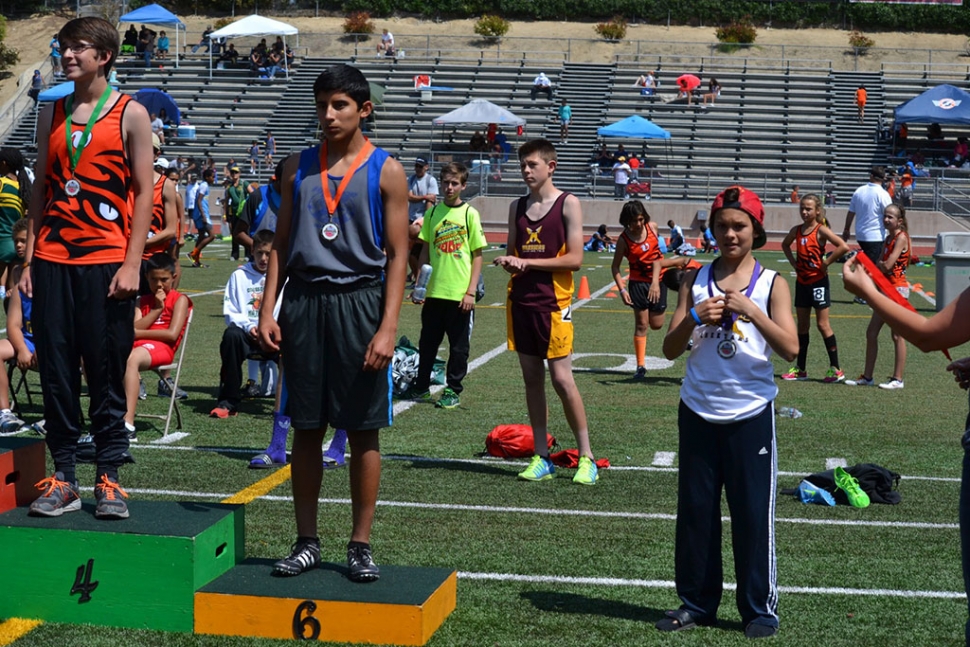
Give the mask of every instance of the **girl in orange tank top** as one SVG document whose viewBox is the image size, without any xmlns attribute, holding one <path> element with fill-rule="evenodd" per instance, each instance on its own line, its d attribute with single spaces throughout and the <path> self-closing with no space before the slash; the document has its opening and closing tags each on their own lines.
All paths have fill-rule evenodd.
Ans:
<svg viewBox="0 0 970 647">
<path fill-rule="evenodd" d="M 667 287 L 661 284 L 662 269 L 658 263 L 664 260 L 659 245 L 657 226 L 650 221 L 650 216 L 641 202 L 632 200 L 623 205 L 619 220 L 624 229 L 618 238 L 612 264 L 612 273 L 623 302 L 634 309 L 635 315 L 634 345 L 637 363 L 636 380 L 645 377 L 645 353 L 648 328 L 658 330 L 664 325 Z M 625 287 L 620 271 L 621 263 L 625 256 L 629 261 L 629 282 Z"/>
<path fill-rule="evenodd" d="M 806 364 L 812 308 L 815 310 L 817 328 L 822 335 L 829 358 L 830 367 L 822 382 L 831 383 L 844 381 L 845 376 L 840 367 L 836 339 L 829 320 L 830 286 L 827 272 L 828 266 L 850 251 L 848 245 L 828 227 L 821 198 L 814 194 L 807 194 L 800 200 L 799 213 L 803 223 L 792 228 L 782 243 L 782 249 L 796 272 L 795 304 L 799 345 L 799 351 L 795 365 L 782 375 L 782 379 L 804 381 L 808 379 Z M 836 248 L 831 255 L 825 257 L 825 247 L 830 241 Z M 793 254 L 791 247 L 794 242 L 796 250 Z"/>
<path fill-rule="evenodd" d="M 909 294 L 909 285 L 905 276 L 911 252 L 905 210 L 902 206 L 893 204 L 885 208 L 883 221 L 887 234 L 881 259 L 877 265 L 901 295 L 908 298 Z M 864 374 L 854 383 L 866 386 L 875 384 L 873 376 L 878 350 L 878 337 L 885 321 L 874 311 L 866 331 L 866 353 Z M 889 390 L 902 389 L 904 385 L 903 376 L 907 352 L 906 341 L 893 330 L 892 335 L 895 352 L 894 369 L 891 378 L 885 382 L 878 384 L 880 388 Z"/>
</svg>

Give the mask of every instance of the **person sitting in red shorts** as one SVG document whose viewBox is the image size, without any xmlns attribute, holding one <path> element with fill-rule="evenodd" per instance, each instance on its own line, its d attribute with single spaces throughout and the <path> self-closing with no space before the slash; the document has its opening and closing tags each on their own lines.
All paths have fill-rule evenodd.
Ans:
<svg viewBox="0 0 970 647">
<path fill-rule="evenodd" d="M 169 254 L 158 252 L 145 261 L 146 277 L 151 292 L 139 298 L 134 320 L 135 340 L 127 364 L 125 375 L 126 408 L 125 425 L 131 438 L 135 435 L 134 419 L 139 395 L 140 372 L 172 363 L 185 329 L 191 305 L 189 298 L 172 288 L 175 272 L 175 261 Z"/>
</svg>

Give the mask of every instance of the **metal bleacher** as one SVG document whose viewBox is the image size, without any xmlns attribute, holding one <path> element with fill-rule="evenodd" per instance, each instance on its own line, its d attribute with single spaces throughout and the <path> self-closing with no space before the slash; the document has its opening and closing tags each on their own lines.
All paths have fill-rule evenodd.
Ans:
<svg viewBox="0 0 970 647">
<path fill-rule="evenodd" d="M 823 60 L 801 68 L 762 60 L 759 68 L 732 57 L 702 57 L 675 61 L 661 58 L 618 59 L 608 65 L 522 59 L 517 61 L 443 57 L 369 58 L 355 59 L 304 58 L 284 77 L 269 81 L 252 78 L 246 64 L 208 71 L 208 58 L 184 58 L 177 69 L 169 62 L 145 69 L 140 60 L 118 62 L 120 89 L 131 94 L 144 87 L 163 89 L 179 103 L 183 121 L 195 126 L 195 139 L 170 138 L 163 153 L 166 157 L 213 155 L 219 167 L 231 157 L 242 163 L 253 140 L 262 141 L 268 129 L 275 133 L 278 158 L 318 141 L 319 132 L 312 95 L 312 84 L 322 70 L 338 61 L 355 64 L 382 93 L 366 131 L 373 141 L 401 159 L 407 169 L 415 156 L 432 157 L 435 165 L 454 159 L 472 163 L 482 156 L 467 149 L 471 135 L 485 125 L 432 127 L 432 119 L 481 97 L 528 120 L 522 135 L 506 131 L 512 145 L 540 135 L 556 143 L 560 158 L 557 185 L 583 195 L 612 195 L 612 176 L 592 174 L 589 160 L 599 141 L 596 129 L 637 113 L 672 133 L 669 148 L 660 140 L 608 139 L 610 151 L 620 143 L 647 161 L 654 198 L 706 200 L 727 184 L 741 182 L 758 191 L 770 202 L 784 202 L 796 183 L 803 193 L 831 190 L 843 205 L 873 164 L 891 162 L 889 145 L 874 136 L 880 115 L 891 116 L 890 108 L 944 81 L 966 88 L 969 69 L 936 74 L 886 69 L 878 73 L 835 72 Z M 485 181 L 489 195 L 522 193 L 514 151 L 504 161 L 492 158 L 488 173 L 472 174 L 470 189 L 475 193 Z M 702 78 L 701 93 L 712 76 L 719 80 L 723 91 L 713 107 L 704 108 L 674 99 L 676 78 L 687 71 Z M 30 110 L 3 143 L 29 152 L 34 149 L 35 112 Z M 561 142 L 555 114 L 561 98 L 574 108 L 569 142 Z M 553 100 L 529 97 L 533 79 L 541 70 L 549 76 L 556 91 Z M 654 70 L 661 85 L 656 96 L 642 97 L 633 81 L 646 70 Z M 870 94 L 865 123 L 858 124 L 853 101 L 856 84 L 864 82 Z M 945 176 L 956 190 L 970 196 L 970 172 L 950 169 Z M 414 76 L 428 74 L 435 89 L 429 93 L 415 90 Z M 956 134 L 970 135 L 970 129 L 945 128 L 950 146 Z"/>
</svg>

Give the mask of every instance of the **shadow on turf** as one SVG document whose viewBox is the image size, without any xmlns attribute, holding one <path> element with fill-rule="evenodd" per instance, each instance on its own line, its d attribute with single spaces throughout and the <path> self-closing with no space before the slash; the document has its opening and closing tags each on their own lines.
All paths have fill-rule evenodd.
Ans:
<svg viewBox="0 0 970 647">
<path fill-rule="evenodd" d="M 660 386 L 666 385 L 673 386 L 680 388 L 682 381 L 682 377 L 654 377 L 648 376 L 641 379 L 636 379 L 632 376 L 627 376 L 623 379 L 609 380 L 600 380 L 597 382 L 603 385 L 638 384 Z M 602 371 L 605 373 L 608 371 Z"/>
<path fill-rule="evenodd" d="M 411 468 L 426 469 L 440 469 L 494 475 L 509 476 L 510 472 L 514 476 L 514 472 L 509 471 L 509 467 L 515 468 L 519 472 L 521 468 L 505 463 L 499 463 L 494 466 L 477 463 L 468 463 L 454 462 L 449 459 L 438 460 L 422 456 L 395 454 L 383 457 L 398 460 L 410 461 Z M 498 467 L 505 464 L 505 468 Z"/>
<path fill-rule="evenodd" d="M 664 618 L 665 609 L 658 609 L 621 602 L 611 599 L 599 599 L 577 594 L 546 591 L 527 591 L 521 593 L 520 597 L 527 599 L 537 610 L 558 613 L 590 614 L 604 617 L 622 619 L 654 624 Z M 740 622 L 719 620 L 717 627 L 723 630 L 744 631 Z"/>
</svg>

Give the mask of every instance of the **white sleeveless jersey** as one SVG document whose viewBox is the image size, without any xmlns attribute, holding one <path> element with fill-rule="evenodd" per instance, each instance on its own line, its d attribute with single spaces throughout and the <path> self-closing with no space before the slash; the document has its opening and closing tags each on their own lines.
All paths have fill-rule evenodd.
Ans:
<svg viewBox="0 0 970 647">
<path fill-rule="evenodd" d="M 711 423 L 728 423 L 749 418 L 760 413 L 767 404 L 775 399 L 778 389 L 774 381 L 773 366 L 770 360 L 771 349 L 764 337 L 750 321 L 740 316 L 729 329 L 714 325 L 695 326 L 692 336 L 693 346 L 686 363 L 686 377 L 681 389 L 681 399 L 693 411 Z M 723 296 L 724 292 L 709 278 L 713 268 L 712 263 L 699 270 L 692 288 L 693 302 L 697 304 L 713 296 Z M 750 298 L 763 311 L 768 313 L 770 296 L 776 272 L 762 268 Z"/>
</svg>

